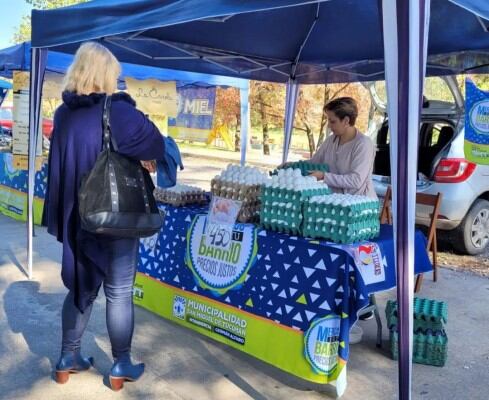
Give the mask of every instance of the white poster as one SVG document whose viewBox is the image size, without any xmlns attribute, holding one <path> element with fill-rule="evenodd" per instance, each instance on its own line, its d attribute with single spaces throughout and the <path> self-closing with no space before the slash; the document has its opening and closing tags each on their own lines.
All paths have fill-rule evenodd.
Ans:
<svg viewBox="0 0 489 400">
<path fill-rule="evenodd" d="M 178 96 L 177 98 L 176 82 L 174 81 L 163 82 L 155 79 L 141 80 L 126 77 L 125 79 L 128 93 L 133 97 L 137 104 L 138 109 L 147 114 L 165 115 L 169 117 L 176 117 L 178 112 L 177 105 Z"/>
<path fill-rule="evenodd" d="M 355 250 L 355 263 L 366 285 L 382 282 L 385 280 L 385 271 L 381 252 L 379 246 L 374 243 L 366 243 L 358 246 Z"/>
<path fill-rule="evenodd" d="M 29 123 L 29 87 L 30 83 L 29 78 L 29 72 L 21 71 L 13 71 L 13 128 L 12 130 L 13 154 L 18 155 L 28 155 Z M 40 119 L 38 131 L 38 136 L 36 154 L 38 156 L 42 155 L 42 142 L 41 117 Z"/>
</svg>

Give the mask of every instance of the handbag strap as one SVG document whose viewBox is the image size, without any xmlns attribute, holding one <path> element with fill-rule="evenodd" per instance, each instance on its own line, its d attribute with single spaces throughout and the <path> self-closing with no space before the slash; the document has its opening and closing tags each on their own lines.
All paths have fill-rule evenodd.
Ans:
<svg viewBox="0 0 489 400">
<path fill-rule="evenodd" d="M 110 122 L 110 117 L 109 119 L 112 99 L 110 95 L 105 97 L 103 115 L 103 144 L 104 148 L 110 151 L 110 143 L 112 143 L 112 147 L 114 151 L 118 152 L 118 147 L 111 133 Z"/>
</svg>

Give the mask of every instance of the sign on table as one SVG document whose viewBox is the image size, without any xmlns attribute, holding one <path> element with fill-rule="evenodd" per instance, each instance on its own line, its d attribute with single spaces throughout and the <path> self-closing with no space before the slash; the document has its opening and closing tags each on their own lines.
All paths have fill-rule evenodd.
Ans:
<svg viewBox="0 0 489 400">
<path fill-rule="evenodd" d="M 208 214 L 205 232 L 206 236 L 206 245 L 224 249 L 227 250 L 232 243 L 233 228 L 243 202 L 224 198 L 217 196 L 213 196 L 210 206 L 209 214 Z"/>
</svg>

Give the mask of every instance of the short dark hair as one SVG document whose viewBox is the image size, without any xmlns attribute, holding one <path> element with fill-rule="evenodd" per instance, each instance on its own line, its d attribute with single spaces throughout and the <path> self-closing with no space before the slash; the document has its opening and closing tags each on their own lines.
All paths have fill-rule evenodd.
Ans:
<svg viewBox="0 0 489 400">
<path fill-rule="evenodd" d="M 328 103 L 324 106 L 324 112 L 329 111 L 333 112 L 342 121 L 345 117 L 349 117 L 349 124 L 354 127 L 358 114 L 358 109 L 356 101 L 350 97 L 342 97 L 333 100 Z"/>
</svg>

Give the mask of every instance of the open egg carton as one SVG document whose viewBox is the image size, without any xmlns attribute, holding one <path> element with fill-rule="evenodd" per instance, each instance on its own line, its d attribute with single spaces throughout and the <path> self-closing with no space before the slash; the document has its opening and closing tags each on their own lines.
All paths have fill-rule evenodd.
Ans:
<svg viewBox="0 0 489 400">
<path fill-rule="evenodd" d="M 301 171 L 301 175 L 306 176 L 312 171 L 329 172 L 329 165 L 322 163 L 312 163 L 305 160 L 301 160 L 296 162 L 290 162 L 286 163 L 283 167 L 280 167 L 272 172 L 272 175 L 277 175 L 281 169 L 291 169 L 293 170 L 298 169 Z"/>
<path fill-rule="evenodd" d="M 238 200 L 242 202 L 241 208 L 237 218 L 239 222 L 255 222 L 259 219 L 261 187 L 268 179 L 265 173 L 256 168 L 246 166 L 242 167 L 238 165 L 233 165 L 229 164 L 226 169 L 222 171 L 220 175 L 214 177 L 211 182 L 211 193 L 213 195 L 234 200 Z"/>
<path fill-rule="evenodd" d="M 315 238 L 321 238 L 338 243 L 347 244 L 363 240 L 369 240 L 378 236 L 380 228 L 379 213 L 379 201 L 365 196 L 335 193 L 327 196 L 314 196 L 310 198 L 304 208 L 304 225 L 303 232 L 304 236 Z"/>
<path fill-rule="evenodd" d="M 302 234 L 303 206 L 310 196 L 324 195 L 331 192 L 327 185 L 323 182 L 319 182 L 313 177 L 304 177 L 299 169 L 282 169 L 263 185 L 261 200 L 260 222 L 263 227 L 276 231 L 294 234 Z"/>
<path fill-rule="evenodd" d="M 208 202 L 207 197 L 202 189 L 193 186 L 181 184 L 178 184 L 172 187 L 166 188 L 157 187 L 154 191 L 154 195 L 156 200 L 162 203 L 169 204 L 173 206 L 178 207 L 191 204 L 204 204 Z"/>
</svg>

